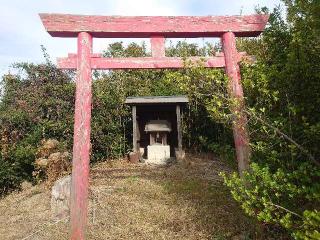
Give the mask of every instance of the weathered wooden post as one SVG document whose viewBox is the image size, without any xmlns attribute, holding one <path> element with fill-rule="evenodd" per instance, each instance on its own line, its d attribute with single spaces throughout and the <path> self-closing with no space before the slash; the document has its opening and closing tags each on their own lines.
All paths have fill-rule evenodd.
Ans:
<svg viewBox="0 0 320 240">
<path fill-rule="evenodd" d="M 150 38 L 151 48 L 151 52 L 153 57 L 157 57 L 162 58 L 160 57 L 165 57 L 165 38 L 162 36 L 153 36 Z"/>
<path fill-rule="evenodd" d="M 243 89 L 242 88 L 240 70 L 238 63 L 238 53 L 236 47 L 236 40 L 234 32 L 227 32 L 222 35 L 222 42 L 225 60 L 225 66 L 226 72 L 229 78 L 228 89 L 231 98 L 235 101 L 235 105 L 231 107 L 231 111 L 234 113 L 233 126 L 233 132 L 237 158 L 238 164 L 238 169 L 241 176 L 244 171 L 249 169 L 250 154 L 249 137 L 247 126 L 247 119 L 246 115 L 243 110 L 245 106 L 244 105 Z"/>
<path fill-rule="evenodd" d="M 137 117 L 136 108 L 138 108 L 134 105 L 133 107 L 132 105 L 132 119 L 133 127 L 132 125 L 133 129 L 133 152 L 136 153 L 138 152 L 137 137 Z"/>
<path fill-rule="evenodd" d="M 178 143 L 178 150 L 181 155 L 182 149 L 182 139 L 181 122 L 181 111 L 180 106 L 178 103 L 176 106 L 176 111 L 177 123 L 177 127 Z"/>
<path fill-rule="evenodd" d="M 73 153 L 72 176 L 71 201 L 70 211 L 71 231 L 71 239 L 85 239 L 85 229 L 87 218 L 88 194 L 89 165 L 90 157 L 90 135 L 91 125 L 90 127 L 91 115 L 92 91 L 91 65 L 90 61 L 92 50 L 92 38 L 90 34 L 85 32 L 80 32 L 78 35 L 77 69 L 76 89 L 75 110 L 74 136 Z"/>
</svg>

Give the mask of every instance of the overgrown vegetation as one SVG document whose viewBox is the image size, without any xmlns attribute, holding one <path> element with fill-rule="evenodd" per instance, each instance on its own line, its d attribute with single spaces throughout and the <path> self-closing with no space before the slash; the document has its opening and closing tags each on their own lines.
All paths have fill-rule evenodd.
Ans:
<svg viewBox="0 0 320 240">
<path fill-rule="evenodd" d="M 37 150 L 43 139 L 56 139 L 62 144 L 61 149 L 68 149 L 71 153 L 73 132 L 74 93 L 75 89 L 74 72 L 62 72 L 51 63 L 49 58 L 45 55 L 47 63 L 38 65 L 25 63 L 14 64 L 19 71 L 17 75 L 4 75 L 2 83 L 3 91 L 0 109 L 1 129 L 1 170 L 0 185 L 2 194 L 18 186 L 24 179 L 31 180 Z M 220 134 L 217 130 L 221 130 L 224 126 L 215 123 L 209 117 L 203 104 L 204 98 L 200 98 L 194 90 L 197 86 L 197 80 L 193 83 L 193 90 L 186 91 L 183 86 L 177 85 L 176 76 L 182 77 L 189 73 L 189 80 L 193 79 L 193 71 L 185 70 L 178 72 L 173 72 L 164 70 L 158 71 L 132 71 L 94 72 L 92 119 L 92 162 L 113 158 L 122 158 L 131 148 L 131 116 L 130 109 L 124 105 L 125 97 L 130 96 L 159 95 L 189 94 L 193 100 L 190 109 L 185 112 L 188 116 L 185 127 L 193 130 L 188 133 L 185 138 L 189 147 L 198 151 L 208 150 L 211 142 L 217 145 Z M 144 46 L 133 43 L 126 47 L 121 42 L 112 44 L 104 53 L 105 56 L 119 57 L 132 56 L 145 56 L 149 54 Z M 210 51 L 211 45 L 200 48 L 193 44 L 189 45 L 183 41 L 168 49 L 168 55 L 200 55 Z M 206 72 L 211 74 L 201 81 L 208 79 L 212 82 L 216 75 L 216 70 L 207 70 L 200 74 L 204 76 Z M 211 98 L 208 91 L 207 99 Z M 219 77 L 223 78 L 221 71 Z"/>
<path fill-rule="evenodd" d="M 254 216 L 259 220 L 285 229 L 294 239 L 320 239 L 320 167 L 319 157 L 320 131 L 320 113 L 319 109 L 320 93 L 320 19 L 318 13 L 320 9 L 319 1 L 292 1 L 286 0 L 287 19 L 282 19 L 283 12 L 277 9 L 271 14 L 269 25 L 262 38 L 252 40 L 246 39 L 239 42 L 239 48 L 257 56 L 257 63 L 253 66 L 243 66 L 242 73 L 247 99 L 253 154 L 253 162 L 251 170 L 244 179 L 240 179 L 236 174 L 225 176 L 226 183 L 231 189 L 234 198 L 240 202 L 243 208 L 249 215 Z"/>
<path fill-rule="evenodd" d="M 251 39 L 241 39 L 237 41 L 239 51 L 245 50 L 248 54 L 256 56 L 257 60 L 253 65 L 242 61 L 241 67 L 242 79 L 245 93 L 252 151 L 252 169 L 241 180 L 236 173 L 230 175 L 224 174 L 225 183 L 229 187 L 234 198 L 239 201 L 246 213 L 265 223 L 279 238 L 289 236 L 298 239 L 320 239 L 320 171 L 319 167 L 320 123 L 320 20 L 319 16 L 320 6 L 319 1 L 284 0 L 286 9 L 276 8 L 271 14 L 268 26 L 262 37 Z M 186 57 L 187 68 L 177 71 L 162 70 L 156 71 L 122 71 L 94 72 L 94 88 L 92 134 L 92 162 L 110 158 L 122 157 L 130 148 L 131 128 L 130 111 L 123 103 L 127 96 L 187 94 L 190 100 L 190 105 L 185 114 L 184 136 L 185 146 L 195 151 L 212 151 L 234 160 L 231 125 L 232 113 L 228 110 L 233 102 L 228 97 L 226 84 L 227 79 L 222 70 L 204 69 L 200 62 L 196 67 L 189 64 Z M 35 152 L 42 139 L 55 138 L 71 150 L 74 100 L 74 76 L 72 72 L 61 72 L 47 60 L 47 64 L 37 65 L 24 63 L 15 65 L 22 73 L 15 75 L 7 75 L 3 77 L 3 92 L 0 105 L 1 137 L 0 176 L 0 191 L 3 193 L 18 186 L 25 178 L 30 180 L 34 166 Z M 180 42 L 166 49 L 167 56 L 208 56 L 219 50 L 219 46 L 206 45 L 202 47 L 184 42 Z M 126 47 L 121 43 L 113 43 L 103 54 L 108 57 L 143 56 L 150 55 L 145 46 L 132 43 Z M 259 12 L 269 12 L 266 8 Z"/>
</svg>

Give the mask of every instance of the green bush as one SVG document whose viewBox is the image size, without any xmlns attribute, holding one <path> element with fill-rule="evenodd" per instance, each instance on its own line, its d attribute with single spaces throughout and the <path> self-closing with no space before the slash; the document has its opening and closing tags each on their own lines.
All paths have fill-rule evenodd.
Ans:
<svg viewBox="0 0 320 240">
<path fill-rule="evenodd" d="M 278 239 L 284 230 L 295 239 L 319 239 L 320 225 L 319 219 L 320 195 L 320 168 L 319 157 L 320 133 L 319 129 L 320 115 L 319 108 L 320 94 L 320 55 L 319 40 L 320 26 L 318 14 L 320 4 L 316 1 L 285 0 L 286 10 L 286 20 L 283 13 L 278 7 L 271 13 L 269 23 L 262 37 L 255 39 L 243 39 L 238 41 L 238 48 L 256 56 L 257 60 L 254 65 L 242 64 L 242 78 L 247 101 L 252 151 L 252 162 L 251 169 L 241 180 L 236 173 L 229 175 L 223 174 L 225 182 L 230 189 L 233 196 L 247 213 L 268 225 L 276 227 L 279 231 Z M 266 8 L 259 11 L 267 12 Z"/>
<path fill-rule="evenodd" d="M 18 74 L 14 75 L 4 75 L 2 81 L 3 91 L 0 106 L 0 124 L 1 143 L 0 147 L 1 153 L 0 163 L 3 171 L 0 176 L 0 185 L 4 192 L 19 186 L 20 182 L 26 179 L 30 180 L 34 169 L 35 151 L 39 146 L 42 139 L 56 139 L 72 153 L 75 76 L 74 72 L 58 70 L 45 55 L 47 63 L 38 65 L 25 63 L 15 64 Z M 198 81 L 188 81 L 189 87 L 184 84 L 182 78 L 186 77 L 190 79 L 205 74 L 200 71 L 192 70 L 170 71 L 164 70 L 154 71 L 136 70 L 123 71 L 94 72 L 93 87 L 93 98 L 91 132 L 92 153 L 91 162 L 99 161 L 112 158 L 121 158 L 132 148 L 131 143 L 132 134 L 131 111 L 129 107 L 124 104 L 126 97 L 131 96 L 156 95 L 170 95 L 187 94 L 191 100 L 190 107 L 186 109 L 187 118 L 184 125 L 185 141 L 188 147 L 197 151 L 208 151 L 208 143 L 217 143 L 220 134 L 216 130 L 223 129 L 223 125 L 214 123 L 213 119 L 209 117 L 204 104 L 204 100 L 193 94 L 199 92 L 189 90 L 197 88 Z M 151 54 L 146 51 L 144 45 L 130 44 L 125 48 L 122 43 L 114 43 L 104 52 L 104 56 L 146 56 Z M 206 46 L 202 49 L 195 45 L 180 42 L 175 46 L 170 46 L 167 53 L 172 56 L 179 55 L 187 56 L 205 54 L 211 46 Z M 221 71 L 206 70 L 206 73 L 210 73 L 208 80 L 212 81 L 216 75 L 221 78 Z M 207 93 L 209 91 L 205 85 L 200 92 Z"/>
<path fill-rule="evenodd" d="M 251 165 L 250 172 L 245 174 L 244 178 L 239 178 L 238 174 L 234 173 L 228 176 L 225 174 L 222 175 L 226 184 L 231 190 L 233 198 L 239 202 L 247 214 L 255 217 L 260 221 L 270 224 L 279 225 L 287 230 L 297 239 L 318 239 L 320 232 L 320 213 L 317 209 L 320 205 L 320 182 L 318 180 L 320 176 L 319 169 L 309 164 L 301 164 L 298 169 L 289 172 L 279 169 L 273 173 L 268 166 L 262 167 L 255 163 Z"/>
</svg>

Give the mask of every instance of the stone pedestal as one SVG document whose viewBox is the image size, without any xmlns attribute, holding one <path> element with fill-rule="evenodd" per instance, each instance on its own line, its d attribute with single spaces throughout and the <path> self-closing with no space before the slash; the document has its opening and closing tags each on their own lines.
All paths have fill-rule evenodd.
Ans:
<svg viewBox="0 0 320 240">
<path fill-rule="evenodd" d="M 165 164 L 170 157 L 170 146 L 168 145 L 149 145 L 147 148 L 148 153 L 147 151 L 148 158 L 146 162 L 148 163 L 161 164 Z"/>
</svg>

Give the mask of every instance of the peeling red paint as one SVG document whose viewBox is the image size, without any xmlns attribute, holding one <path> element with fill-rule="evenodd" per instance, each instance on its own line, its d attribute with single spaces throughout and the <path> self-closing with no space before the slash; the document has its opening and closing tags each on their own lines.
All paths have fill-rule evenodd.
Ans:
<svg viewBox="0 0 320 240">
<path fill-rule="evenodd" d="M 184 59 L 179 57 L 153 57 L 121 58 L 102 58 L 93 54 L 91 57 L 91 68 L 94 69 L 176 69 L 184 67 Z M 190 57 L 186 60 L 195 64 L 199 62 L 205 67 L 210 68 L 221 68 L 225 66 L 224 54 L 219 54 L 218 56 L 205 58 L 201 57 Z M 58 58 L 57 62 L 59 68 L 64 69 L 76 69 L 77 63 L 77 54 L 68 54 L 68 58 Z M 244 53 L 239 53 L 237 56 L 237 62 L 241 61 L 242 57 L 249 57 Z"/>
<path fill-rule="evenodd" d="M 243 111 L 244 105 L 244 100 L 243 91 L 241 83 L 241 79 L 240 70 L 237 59 L 238 53 L 236 47 L 236 43 L 235 34 L 231 32 L 226 32 L 222 37 L 222 42 L 225 59 L 225 66 L 226 72 L 229 77 L 229 93 L 232 98 L 236 99 L 238 104 L 230 110 L 234 113 L 233 128 L 233 132 L 235 145 L 239 172 L 241 176 L 243 171 L 249 169 L 250 150 L 249 143 L 249 135 L 247 129 L 247 117 Z"/>
<path fill-rule="evenodd" d="M 257 36 L 263 31 L 268 19 L 268 15 L 229 16 L 176 16 L 172 17 L 164 16 L 95 16 L 81 15 L 59 14 L 48 14 L 42 13 L 40 17 L 47 31 L 54 37 L 76 37 L 79 32 L 87 31 L 94 37 L 109 38 L 148 38 L 154 36 L 160 35 L 164 37 L 179 38 L 206 37 L 220 37 L 225 32 L 230 31 L 234 32 L 236 36 L 249 37 Z"/>
<path fill-rule="evenodd" d="M 152 56 L 160 58 L 161 57 L 165 57 L 165 38 L 162 36 L 152 36 L 150 39 L 151 44 L 151 48 Z"/>
<path fill-rule="evenodd" d="M 75 113 L 74 134 L 73 156 L 72 169 L 72 178 L 71 201 L 70 215 L 71 229 L 71 239 L 85 239 L 85 228 L 87 220 L 88 192 L 88 188 L 90 152 L 91 111 L 92 95 L 91 89 L 92 85 L 91 68 L 90 60 L 92 49 L 92 37 L 87 32 L 83 32 L 78 34 L 77 72 L 76 87 Z"/>
</svg>

